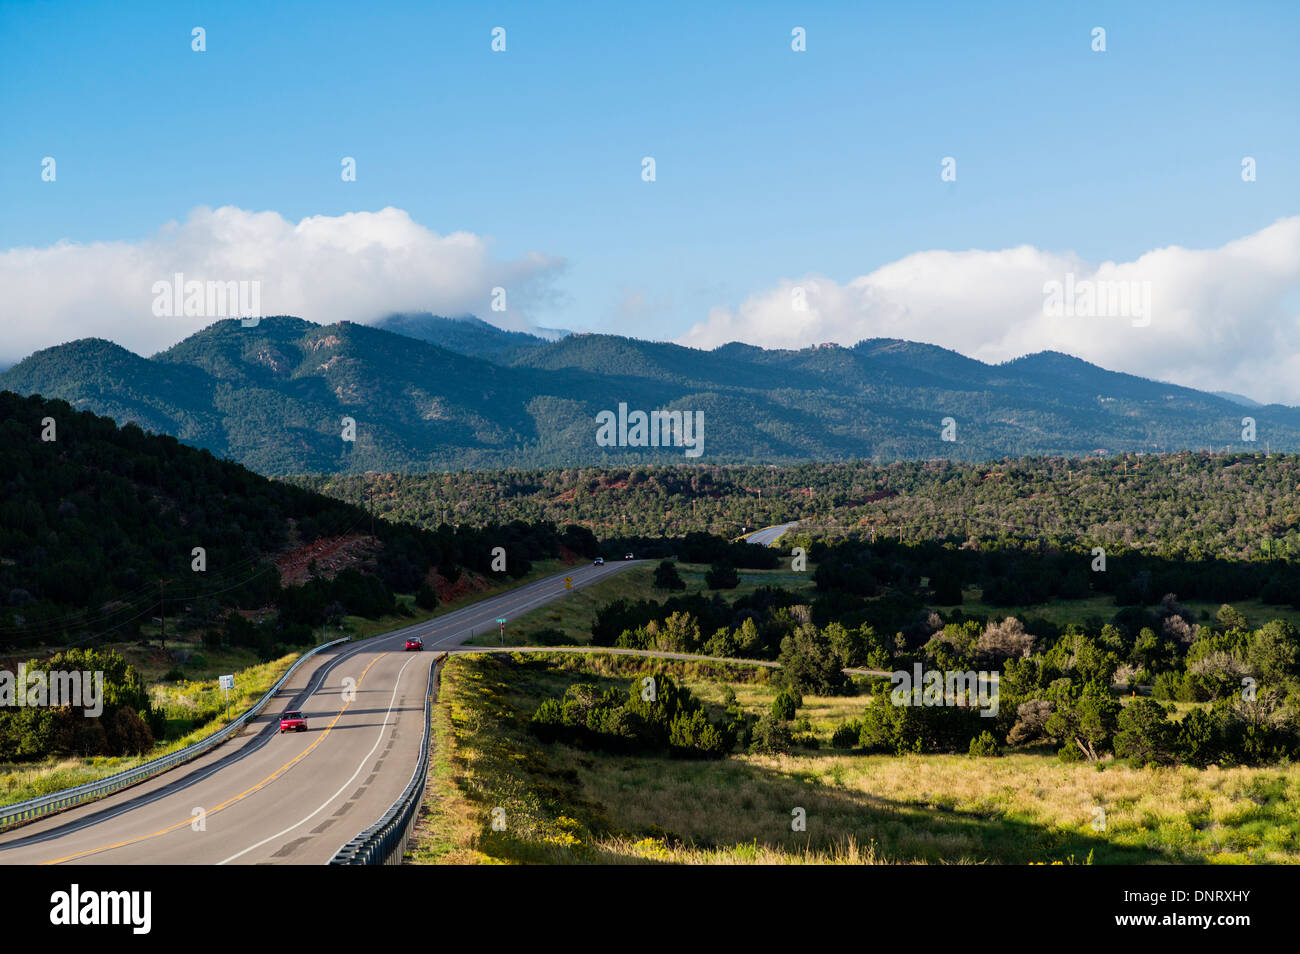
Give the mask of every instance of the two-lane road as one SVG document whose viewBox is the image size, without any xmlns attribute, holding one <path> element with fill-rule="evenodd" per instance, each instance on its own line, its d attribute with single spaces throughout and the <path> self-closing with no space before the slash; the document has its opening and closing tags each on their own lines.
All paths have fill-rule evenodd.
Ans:
<svg viewBox="0 0 1300 954">
<path fill-rule="evenodd" d="M 798 525 L 799 521 L 793 521 L 781 525 L 771 526 L 749 534 L 745 536 L 745 540 L 752 544 L 767 546 L 773 544 L 788 531 Z"/>
<path fill-rule="evenodd" d="M 0 835 L 0 864 L 65 863 L 116 864 L 324 864 L 337 849 L 382 816 L 404 789 L 416 764 L 423 735 L 423 705 L 436 651 L 455 648 L 475 633 L 494 627 L 496 618 L 514 618 L 568 593 L 563 580 L 570 575 L 573 589 L 580 589 L 639 561 L 574 568 L 429 620 L 321 653 L 303 665 L 251 726 L 238 737 L 195 760 L 123 792 Z M 309 725 L 308 732 L 278 734 L 279 715 L 287 709 L 303 709 Z M 423 638 L 425 652 L 403 652 L 403 644 L 410 635 Z"/>
</svg>

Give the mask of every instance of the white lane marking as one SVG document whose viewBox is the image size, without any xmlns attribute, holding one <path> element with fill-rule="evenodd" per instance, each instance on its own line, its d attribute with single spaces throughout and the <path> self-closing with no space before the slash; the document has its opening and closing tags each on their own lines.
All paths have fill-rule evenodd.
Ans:
<svg viewBox="0 0 1300 954">
<path fill-rule="evenodd" d="M 523 603 L 508 607 L 512 613 L 526 613 L 556 599 L 562 597 L 564 593 L 556 594 L 548 590 L 536 600 L 527 600 Z M 630 564 L 615 564 L 613 568 L 607 571 L 588 575 L 581 581 L 575 581 L 573 591 L 589 585 L 617 572 Z M 454 645 L 461 645 L 466 638 L 464 629 L 460 629 L 448 636 L 439 639 L 433 643 L 433 648 L 438 648 L 459 639 Z M 503 599 L 508 595 L 514 597 L 527 596 L 529 588 L 522 588 L 507 594 L 502 594 Z M 471 626 L 471 630 L 477 628 L 478 624 L 488 622 L 496 615 L 492 613 L 480 620 L 476 620 Z M 551 582 L 555 578 L 549 578 L 546 582 Z"/>
<path fill-rule="evenodd" d="M 107 815 L 95 815 L 70 828 L 65 825 L 48 832 L 0 844 L 0 852 L 27 847 L 59 839 L 102 824 L 176 794 L 205 780 L 216 773 L 232 767 L 238 762 L 258 751 L 276 737 L 276 733 L 263 730 L 258 731 L 261 738 L 255 737 L 241 748 L 221 755 L 220 747 L 212 750 L 222 756 L 217 763 L 198 775 L 183 776 L 173 780 L 155 792 L 134 797 L 125 805 Z M 323 680 L 335 667 L 371 647 L 361 646 L 329 659 L 328 663 L 315 670 L 302 690 L 283 690 L 291 699 L 306 692 L 308 700 L 323 688 Z M 93 807 L 97 802 L 88 802 L 85 807 Z"/>
<path fill-rule="evenodd" d="M 19 849 L 56 840 L 108 822 L 176 794 L 201 782 L 260 750 L 275 737 L 275 733 L 268 733 L 260 739 L 254 739 L 233 753 L 221 753 L 220 748 L 212 750 L 220 756 L 219 763 L 198 774 L 174 779 L 155 792 L 143 795 L 127 792 L 128 802 L 109 814 L 90 816 L 79 822 L 67 822 L 50 831 L 0 842 L 0 852 Z M 473 617 L 484 612 L 486 606 L 479 602 L 426 621 L 373 637 L 345 650 L 314 671 L 305 686 L 289 697 L 306 692 L 308 700 L 324 688 L 324 679 L 337 667 L 352 657 L 375 648 L 367 643 L 398 639 L 415 630 L 423 630 L 425 636 L 432 638 L 440 631 L 466 617 Z M 562 580 L 562 574 L 582 574 L 582 580 L 575 580 L 575 590 L 613 574 L 629 564 L 615 564 L 598 572 L 565 571 L 489 598 L 486 605 L 508 603 L 513 599 L 531 596 L 535 591 L 544 590 L 542 605 L 564 595 L 556 593 L 548 588 Z M 463 636 L 464 629 L 456 626 L 449 635 L 436 638 L 435 648 Z M 472 621 L 471 629 L 499 615 L 500 608 Z M 525 612 L 537 607 L 530 605 L 520 608 L 511 605 L 505 608 L 510 612 Z M 96 802 L 91 802 L 82 807 L 94 809 Z M 286 688 L 286 694 L 294 692 Z"/>
<path fill-rule="evenodd" d="M 335 793 L 314 811 L 295 824 L 221 861 L 217 865 L 224 865 L 291 832 L 309 821 L 326 808 L 353 783 L 373 755 L 388 728 L 388 719 L 391 713 L 404 669 L 417 657 L 411 657 L 403 666 L 395 680 L 393 690 L 385 717 L 385 721 L 382 725 L 372 748 L 360 762 L 355 772 Z"/>
</svg>

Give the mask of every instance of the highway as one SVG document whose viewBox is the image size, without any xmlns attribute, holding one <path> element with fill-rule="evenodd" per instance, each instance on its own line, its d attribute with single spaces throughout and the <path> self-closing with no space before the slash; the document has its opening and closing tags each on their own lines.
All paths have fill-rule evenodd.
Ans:
<svg viewBox="0 0 1300 954">
<path fill-rule="evenodd" d="M 400 795 L 416 765 L 423 733 L 423 704 L 436 652 L 457 648 L 474 633 L 494 629 L 496 618 L 512 619 L 569 593 L 563 580 L 570 575 L 574 590 L 587 586 L 641 561 L 614 561 L 604 565 L 576 567 L 414 625 L 324 651 L 303 665 L 242 735 L 173 770 L 111 796 L 0 834 L 0 864 L 325 864 L 344 843 L 379 819 Z M 304 710 L 308 732 L 279 734 L 279 715 L 288 708 Z M 404 652 L 403 643 L 413 634 L 424 639 L 424 652 Z"/>
<path fill-rule="evenodd" d="M 752 544 L 768 546 L 772 544 L 792 528 L 798 525 L 799 521 L 794 521 L 780 525 L 768 527 L 746 535 L 745 540 Z"/>
</svg>

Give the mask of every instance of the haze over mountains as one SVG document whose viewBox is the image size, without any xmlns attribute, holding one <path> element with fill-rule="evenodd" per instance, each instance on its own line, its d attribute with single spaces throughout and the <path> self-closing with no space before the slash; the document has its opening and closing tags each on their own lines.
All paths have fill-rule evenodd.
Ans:
<svg viewBox="0 0 1300 954">
<path fill-rule="evenodd" d="M 788 352 L 732 343 L 710 351 L 608 335 L 568 335 L 555 340 L 499 329 L 480 320 L 402 314 L 371 327 L 347 322 L 323 326 L 293 317 L 265 318 L 255 328 L 221 320 L 149 359 L 102 339 L 84 339 L 38 351 L 0 375 L 0 389 L 65 399 L 75 406 L 178 438 L 268 474 L 347 471 L 688 462 L 681 448 L 606 448 L 596 444 L 596 413 L 626 403 L 631 410 L 673 409 L 705 413 L 703 463 L 777 463 L 811 459 L 991 459 L 1007 456 L 1218 448 L 1300 451 L 1300 408 L 1244 405 L 1240 396 L 1215 395 L 1106 370 L 1060 353 L 1044 352 L 991 366 L 939 347 L 886 338 Z M 1257 421 L 1257 444 L 1243 442 L 1242 415 Z M 356 442 L 342 441 L 342 418 L 356 420 Z M 956 441 L 942 440 L 943 418 L 956 421 Z"/>
</svg>

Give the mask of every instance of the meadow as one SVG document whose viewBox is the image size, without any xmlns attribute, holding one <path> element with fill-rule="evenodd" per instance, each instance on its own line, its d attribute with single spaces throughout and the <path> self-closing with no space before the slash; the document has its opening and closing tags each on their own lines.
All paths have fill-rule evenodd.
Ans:
<svg viewBox="0 0 1300 954">
<path fill-rule="evenodd" d="M 505 646 L 586 645 L 591 643 L 591 626 L 599 609 L 613 600 L 662 600 L 670 594 L 653 587 L 655 563 L 647 562 L 628 568 L 600 582 L 565 595 L 563 599 L 511 620 L 506 629 Z M 740 583 L 737 588 L 721 591 L 728 600 L 746 595 L 763 586 L 774 586 L 813 596 L 811 572 L 796 572 L 788 569 L 768 570 L 738 570 Z M 670 595 L 717 592 L 706 588 L 704 577 L 710 567 L 700 564 L 676 563 L 677 570 L 686 588 Z M 469 640 L 470 645 L 500 645 L 498 634 L 490 633 Z"/>
<path fill-rule="evenodd" d="M 526 729 L 529 716 L 545 698 L 558 698 L 576 680 L 625 690 L 634 675 L 667 671 L 716 711 L 729 688 L 748 712 L 760 714 L 777 694 L 768 670 L 743 665 L 684 663 L 599 654 L 500 653 L 455 655 L 445 664 L 434 719 L 435 749 L 426 801 L 408 860 L 417 863 L 901 863 L 1044 864 L 1300 863 L 1300 765 L 1253 768 L 1135 768 L 1121 761 L 1064 764 L 1049 750 L 976 758 L 964 755 L 866 755 L 830 747 L 832 727 L 865 707 L 867 696 L 806 697 L 797 717 L 807 719 L 819 745 L 776 756 L 735 753 L 715 762 L 586 751 L 561 743 L 542 744 Z M 794 823 L 802 808 L 805 831 Z"/>
</svg>

